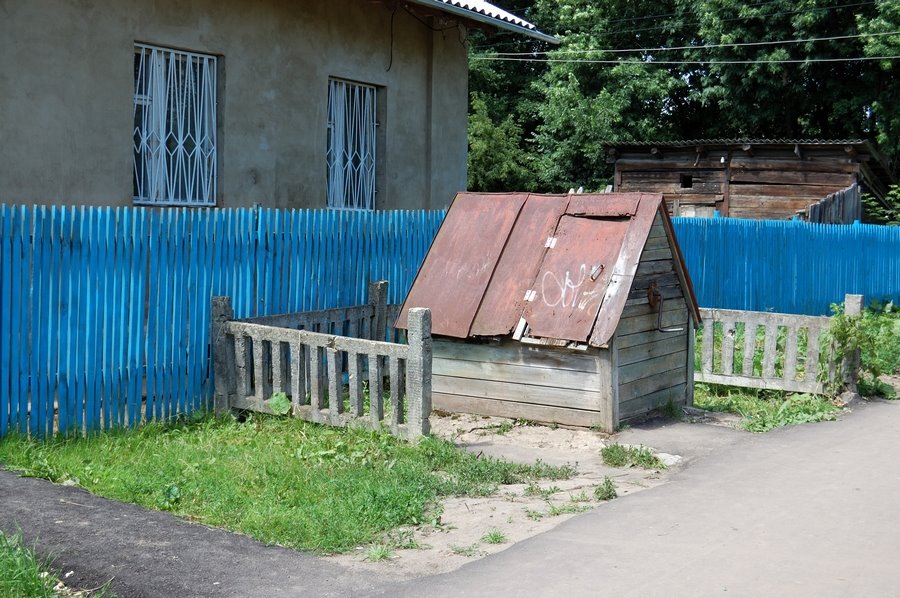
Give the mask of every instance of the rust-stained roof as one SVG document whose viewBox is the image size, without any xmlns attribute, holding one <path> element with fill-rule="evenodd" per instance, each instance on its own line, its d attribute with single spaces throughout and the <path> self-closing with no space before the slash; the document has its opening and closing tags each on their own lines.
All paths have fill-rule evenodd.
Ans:
<svg viewBox="0 0 900 598">
<path fill-rule="evenodd" d="M 460 338 L 510 335 L 526 327 L 528 337 L 606 346 L 614 334 L 655 217 L 660 216 L 673 249 L 677 271 L 696 324 L 700 313 L 661 194 L 630 193 L 561 195 L 459 193 L 455 198 L 409 293 L 396 325 L 404 329 L 409 307 L 431 308 L 433 334 Z"/>
</svg>

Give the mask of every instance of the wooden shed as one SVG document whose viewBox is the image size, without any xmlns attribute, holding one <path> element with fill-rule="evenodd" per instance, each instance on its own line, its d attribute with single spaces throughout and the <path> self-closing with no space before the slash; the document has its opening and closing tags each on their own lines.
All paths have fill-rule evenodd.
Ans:
<svg viewBox="0 0 900 598">
<path fill-rule="evenodd" d="M 612 432 L 619 423 L 664 405 L 692 403 L 693 378 L 693 333 L 700 320 L 697 303 L 661 194 L 610 194 L 560 195 L 459 193 L 455 198 L 406 299 L 396 325 L 404 329 L 409 308 L 426 306 L 432 310 L 433 355 L 433 405 L 435 409 L 602 428 Z"/>
<path fill-rule="evenodd" d="M 837 218 L 827 220 L 848 223 L 860 218 L 861 209 L 857 187 L 883 201 L 893 180 L 887 164 L 868 141 L 774 140 L 702 140 L 667 142 L 607 143 L 608 162 L 615 164 L 613 191 L 663 193 L 671 213 L 676 216 L 712 216 L 717 210 L 721 216 L 757 219 L 789 219 L 795 216 L 806 217 L 810 206 L 849 188 L 854 188 Z"/>
</svg>

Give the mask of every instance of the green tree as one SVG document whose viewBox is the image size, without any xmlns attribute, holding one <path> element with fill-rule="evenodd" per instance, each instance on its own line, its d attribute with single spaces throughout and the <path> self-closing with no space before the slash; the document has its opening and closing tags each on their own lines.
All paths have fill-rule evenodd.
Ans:
<svg viewBox="0 0 900 598">
<path fill-rule="evenodd" d="M 535 178 L 531 165 L 532 158 L 519 147 L 522 142 L 522 131 L 511 115 L 496 123 L 491 119 L 486 102 L 479 94 L 472 94 L 468 133 L 468 189 L 490 192 L 495 191 L 514 190 L 529 191 L 535 189 Z"/>
</svg>

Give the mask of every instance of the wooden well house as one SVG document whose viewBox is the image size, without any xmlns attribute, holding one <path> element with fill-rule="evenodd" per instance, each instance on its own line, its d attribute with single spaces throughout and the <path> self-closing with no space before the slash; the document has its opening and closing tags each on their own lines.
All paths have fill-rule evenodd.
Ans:
<svg viewBox="0 0 900 598">
<path fill-rule="evenodd" d="M 462 193 L 456 196 L 407 297 L 397 321 L 397 328 L 405 328 L 409 308 L 426 306 L 432 310 L 433 355 L 433 408 L 613 430 L 622 422 L 668 404 L 691 404 L 693 381 L 693 333 L 700 320 L 697 305 L 661 194 L 581 194 L 559 195 Z"/>
</svg>

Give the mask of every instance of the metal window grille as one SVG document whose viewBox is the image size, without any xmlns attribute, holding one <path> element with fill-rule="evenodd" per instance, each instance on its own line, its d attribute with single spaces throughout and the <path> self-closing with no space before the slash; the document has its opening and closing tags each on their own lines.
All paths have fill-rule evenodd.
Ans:
<svg viewBox="0 0 900 598">
<path fill-rule="evenodd" d="M 326 160 L 327 166 L 327 207 L 332 208 L 366 209 L 371 210 L 375 209 L 376 149 L 376 87 L 332 79 L 329 82 L 328 105 L 328 130 Z"/>
<path fill-rule="evenodd" d="M 139 44 L 135 44 L 134 69 L 135 78 L 134 105 L 133 195 L 135 203 L 157 205 L 216 205 L 216 57 Z"/>
</svg>

